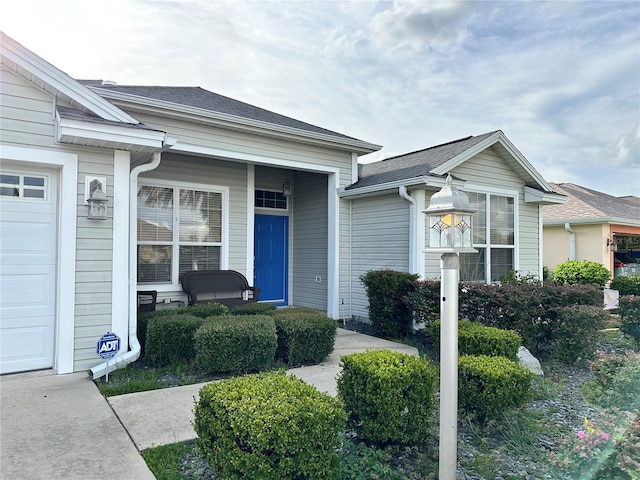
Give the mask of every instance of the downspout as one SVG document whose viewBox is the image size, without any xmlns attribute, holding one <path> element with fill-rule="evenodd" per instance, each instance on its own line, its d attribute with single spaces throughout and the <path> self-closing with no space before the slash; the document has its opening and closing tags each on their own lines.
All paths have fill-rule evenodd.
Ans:
<svg viewBox="0 0 640 480">
<path fill-rule="evenodd" d="M 570 245 L 569 260 L 575 260 L 576 253 L 575 249 L 576 245 L 575 237 L 575 233 L 571 228 L 571 227 L 570 223 L 566 222 L 564 225 L 565 229 L 570 235 Z"/>
<path fill-rule="evenodd" d="M 150 163 L 143 164 L 135 167 L 130 174 L 129 196 L 130 194 L 129 213 L 129 325 L 129 351 L 96 366 L 91 369 L 91 375 L 93 379 L 99 378 L 138 359 L 141 351 L 141 346 L 137 336 L 137 201 L 138 179 L 139 174 L 145 172 L 153 170 L 159 166 L 161 159 L 161 152 L 155 152 Z"/>
<path fill-rule="evenodd" d="M 399 196 L 410 203 L 409 233 L 409 267 L 410 273 L 418 273 L 418 269 L 416 264 L 415 239 L 415 227 L 417 203 L 415 199 L 408 194 L 406 186 L 402 185 L 398 188 Z"/>
</svg>

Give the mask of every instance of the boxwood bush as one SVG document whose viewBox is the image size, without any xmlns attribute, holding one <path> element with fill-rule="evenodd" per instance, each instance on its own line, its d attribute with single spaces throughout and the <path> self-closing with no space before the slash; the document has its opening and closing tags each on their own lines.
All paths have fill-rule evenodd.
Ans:
<svg viewBox="0 0 640 480">
<path fill-rule="evenodd" d="M 619 298 L 618 312 L 620 317 L 620 330 L 625 334 L 633 338 L 640 348 L 640 295 L 627 295 Z"/>
<path fill-rule="evenodd" d="M 145 350 L 147 357 L 155 368 L 178 363 L 192 363 L 195 357 L 194 335 L 198 328 L 203 324 L 204 320 L 195 316 L 168 311 L 171 313 L 157 315 L 148 322 L 145 344 Z"/>
<path fill-rule="evenodd" d="M 425 442 L 430 429 L 429 421 L 435 406 L 435 394 L 438 377 L 436 368 L 425 359 L 402 353 L 384 350 L 350 354 L 341 358 L 343 368 L 337 380 L 338 393 L 345 405 L 351 427 L 367 441 L 379 444 L 392 442 L 410 445 L 417 445 Z"/>
<path fill-rule="evenodd" d="M 278 309 L 274 304 L 270 303 L 261 303 L 253 302 L 234 307 L 231 312 L 234 315 L 263 315 L 261 314 L 271 315 Z"/>
<path fill-rule="evenodd" d="M 195 332 L 196 365 L 203 373 L 240 373 L 260 371 L 269 368 L 273 361 L 277 345 L 276 329 L 273 318 L 265 315 L 237 316 L 230 316 L 222 317 L 211 317 Z"/>
<path fill-rule="evenodd" d="M 533 375 L 529 370 L 515 362 L 504 357 L 493 357 L 484 355 L 476 356 L 467 356 L 459 356 L 459 406 L 465 412 L 474 414 L 480 421 L 484 421 L 500 417 L 504 411 L 525 405 L 531 399 L 531 382 Z"/>
<path fill-rule="evenodd" d="M 337 329 L 337 322 L 325 315 L 316 312 L 310 313 L 303 311 L 299 313 L 292 309 L 284 309 L 273 313 L 276 327 L 278 343 L 276 354 L 276 358 L 285 362 L 290 368 L 306 364 L 318 364 L 333 351 Z"/>
<path fill-rule="evenodd" d="M 479 323 L 464 320 L 459 322 L 458 329 L 458 350 L 460 355 L 477 355 L 500 356 L 506 357 L 512 360 L 516 360 L 519 347 L 523 344 L 520 336 L 517 332 L 490 327 L 485 326 Z M 440 341 L 440 333 L 441 321 L 431 323 L 430 330 L 435 345 L 439 345 Z"/>
<path fill-rule="evenodd" d="M 377 270 L 368 272 L 360 277 L 369 300 L 369 318 L 377 331 L 382 337 L 391 339 L 404 337 L 412 333 L 413 319 L 412 313 L 405 302 L 405 297 L 415 289 L 418 275 L 390 270 Z"/>
<path fill-rule="evenodd" d="M 610 288 L 618 291 L 620 296 L 631 295 L 640 295 L 640 275 L 632 275 L 628 276 L 620 276 L 616 277 L 611 281 Z"/>
<path fill-rule="evenodd" d="M 296 378 L 282 373 L 271 372 L 230 379 L 208 385 L 202 388 L 194 410 L 194 428 L 198 436 L 197 443 L 219 478 L 229 479 L 284 480 L 328 479 L 339 478 L 341 435 L 344 431 L 346 416 L 339 401 Z"/>
<path fill-rule="evenodd" d="M 576 260 L 571 260 L 557 265 L 553 273 L 553 282 L 557 284 L 565 284 L 574 285 L 576 284 L 591 285 L 602 287 L 610 280 L 611 275 L 608 269 L 599 263 L 587 260 L 578 261 Z"/>
</svg>

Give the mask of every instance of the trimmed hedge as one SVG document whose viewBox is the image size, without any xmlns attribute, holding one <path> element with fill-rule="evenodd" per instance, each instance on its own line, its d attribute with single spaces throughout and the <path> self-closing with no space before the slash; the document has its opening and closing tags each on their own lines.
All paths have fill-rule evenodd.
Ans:
<svg viewBox="0 0 640 480">
<path fill-rule="evenodd" d="M 628 295 L 619 298 L 618 312 L 620 317 L 620 330 L 625 334 L 632 337 L 640 347 L 640 295 Z"/>
<path fill-rule="evenodd" d="M 593 285 L 602 287 L 610 280 L 611 275 L 608 269 L 599 263 L 587 260 L 578 261 L 576 260 L 571 260 L 557 265 L 553 273 L 553 282 L 560 285 L 564 284 L 573 285 L 577 284 L 588 285 Z"/>
<path fill-rule="evenodd" d="M 260 371 L 269 368 L 273 361 L 277 345 L 276 328 L 272 317 L 264 315 L 211 317 L 195 332 L 196 365 L 203 373 L 240 373 Z"/>
<path fill-rule="evenodd" d="M 618 291 L 620 296 L 631 295 L 640 295 L 640 275 L 632 275 L 628 276 L 620 276 L 616 277 L 611 281 L 610 288 Z"/>
<path fill-rule="evenodd" d="M 429 419 L 435 408 L 435 393 L 438 380 L 437 369 L 425 359 L 406 354 L 384 350 L 350 354 L 342 357 L 342 370 L 337 381 L 338 392 L 344 403 L 349 419 L 350 426 L 367 441 L 382 444 L 390 442 L 412 445 L 416 445 L 424 443 L 430 430 Z"/>
<path fill-rule="evenodd" d="M 146 355 L 154 367 L 160 367 L 178 363 L 191 363 L 196 355 L 194 340 L 195 333 L 202 325 L 204 320 L 195 316 L 168 311 L 172 313 L 158 315 L 150 319 L 147 327 L 145 343 Z"/>
<path fill-rule="evenodd" d="M 198 436 L 197 443 L 219 478 L 229 479 L 284 480 L 329 479 L 338 478 L 341 459 L 341 435 L 344 430 L 346 417 L 339 401 L 296 378 L 282 373 L 270 373 L 244 376 L 210 384 L 202 388 L 194 410 L 194 428 Z"/>
<path fill-rule="evenodd" d="M 278 309 L 274 304 L 270 303 L 260 303 L 255 302 L 237 306 L 231 311 L 231 314 L 236 315 L 272 315 Z"/>
<path fill-rule="evenodd" d="M 382 337 L 391 339 L 405 337 L 412 333 L 413 321 L 412 313 L 403 298 L 415 289 L 415 283 L 418 278 L 418 274 L 413 274 L 389 270 L 378 270 L 368 272 L 360 277 L 369 300 L 369 318 L 377 331 Z"/>
<path fill-rule="evenodd" d="M 485 326 L 479 323 L 465 320 L 459 322 L 458 327 L 458 347 L 459 355 L 477 355 L 500 356 L 516 361 L 518 350 L 523 341 L 517 332 L 490 327 Z M 440 333 L 441 321 L 431 323 L 430 330 L 435 346 L 440 344 Z"/>
<path fill-rule="evenodd" d="M 333 351 L 337 329 L 337 322 L 323 314 L 318 313 L 296 312 L 296 309 L 288 310 L 284 309 L 274 313 L 278 344 L 275 357 L 285 362 L 289 368 L 307 364 L 318 364 Z"/>
<path fill-rule="evenodd" d="M 500 417 L 505 410 L 517 408 L 526 404 L 531 399 L 531 382 L 533 375 L 529 370 L 515 362 L 503 357 L 483 356 L 459 356 L 459 380 L 458 384 L 460 408 L 465 412 L 475 414 L 480 421 L 490 420 Z"/>
</svg>

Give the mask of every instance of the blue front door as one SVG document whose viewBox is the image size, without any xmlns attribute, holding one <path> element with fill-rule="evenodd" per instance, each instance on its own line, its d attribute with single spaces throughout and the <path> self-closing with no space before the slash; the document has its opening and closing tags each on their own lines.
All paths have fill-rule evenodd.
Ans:
<svg viewBox="0 0 640 480">
<path fill-rule="evenodd" d="M 259 300 L 273 302 L 279 305 L 287 305 L 288 301 L 288 226 L 289 218 L 285 216 L 263 215 L 255 215 L 254 260 L 255 264 L 254 271 L 254 285 L 260 288 Z"/>
</svg>

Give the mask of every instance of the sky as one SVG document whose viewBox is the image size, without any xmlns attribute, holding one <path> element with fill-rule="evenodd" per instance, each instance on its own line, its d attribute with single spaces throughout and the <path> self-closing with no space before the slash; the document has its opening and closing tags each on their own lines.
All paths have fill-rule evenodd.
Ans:
<svg viewBox="0 0 640 480">
<path fill-rule="evenodd" d="M 384 147 L 381 151 L 364 157 L 360 161 L 373 161 L 500 129 L 547 181 L 559 183 L 568 182 L 617 196 L 640 195 L 640 1 L 403 1 L 234 1 L 43 0 L 6 0 L 1 8 L 0 29 L 33 52 L 74 78 L 111 80 L 123 85 L 196 86 Z"/>
</svg>

